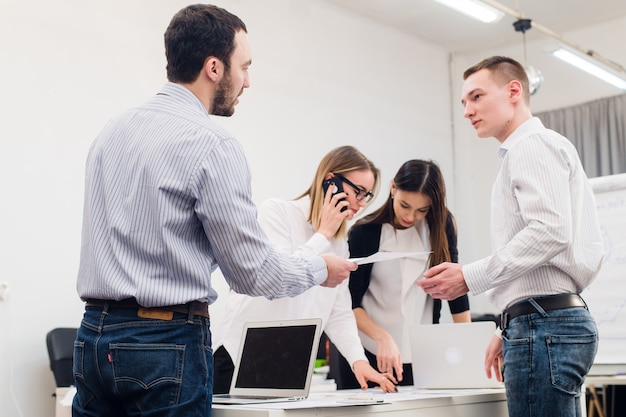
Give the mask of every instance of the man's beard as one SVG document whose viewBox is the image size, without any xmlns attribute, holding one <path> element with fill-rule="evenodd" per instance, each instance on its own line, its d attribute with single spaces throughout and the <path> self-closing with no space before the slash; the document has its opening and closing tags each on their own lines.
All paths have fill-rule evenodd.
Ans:
<svg viewBox="0 0 626 417">
<path fill-rule="evenodd" d="M 225 76 L 220 82 L 217 87 L 213 101 L 212 105 L 212 109 L 211 113 L 214 115 L 219 116 L 231 117 L 234 113 L 234 103 L 236 99 L 229 96 L 229 92 L 232 91 L 232 86 L 231 81 L 229 76 Z"/>
</svg>

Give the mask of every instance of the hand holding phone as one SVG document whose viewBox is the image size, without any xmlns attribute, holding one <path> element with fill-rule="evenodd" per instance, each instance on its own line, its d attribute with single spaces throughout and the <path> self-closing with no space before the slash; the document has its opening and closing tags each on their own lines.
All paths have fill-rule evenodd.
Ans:
<svg viewBox="0 0 626 417">
<path fill-rule="evenodd" d="M 338 193 L 344 192 L 342 182 L 340 179 L 334 177 L 323 181 L 323 186 L 324 194 L 325 196 L 327 192 L 330 187 L 332 193 L 331 198 Z M 347 205 L 341 208 L 342 212 L 348 209 Z M 342 201 L 346 201 L 346 198 L 342 198 L 338 200 L 337 204 Z"/>
</svg>

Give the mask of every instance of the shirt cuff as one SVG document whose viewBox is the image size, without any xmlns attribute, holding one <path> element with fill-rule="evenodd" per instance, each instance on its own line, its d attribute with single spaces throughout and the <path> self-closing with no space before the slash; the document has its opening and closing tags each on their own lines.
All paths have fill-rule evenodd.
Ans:
<svg viewBox="0 0 626 417">
<path fill-rule="evenodd" d="M 325 253 L 330 251 L 331 249 L 330 241 L 322 234 L 317 232 L 308 240 L 307 244 L 316 254 L 320 254 Z"/>
<path fill-rule="evenodd" d="M 471 293 L 475 295 L 483 293 L 491 288 L 491 284 L 486 275 L 486 264 L 489 259 L 483 259 L 469 264 L 463 265 L 462 270 L 465 281 Z"/>
<path fill-rule="evenodd" d="M 308 259 L 311 265 L 311 271 L 315 279 L 316 284 L 320 284 L 324 282 L 328 277 L 328 269 L 325 260 L 320 256 L 316 256 Z"/>
</svg>

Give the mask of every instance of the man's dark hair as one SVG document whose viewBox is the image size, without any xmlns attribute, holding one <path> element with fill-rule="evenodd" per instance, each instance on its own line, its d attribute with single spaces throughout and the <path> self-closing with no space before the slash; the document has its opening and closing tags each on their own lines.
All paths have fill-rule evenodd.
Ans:
<svg viewBox="0 0 626 417">
<path fill-rule="evenodd" d="M 226 10 L 213 5 L 197 4 L 188 6 L 178 12 L 172 19 L 164 35 L 167 64 L 167 77 L 169 81 L 180 83 L 191 83 L 197 79 L 207 58 L 213 56 L 223 61 L 226 71 L 230 68 L 230 58 L 235 48 L 234 41 L 236 32 L 240 30 L 248 31 L 243 21 Z"/>
</svg>

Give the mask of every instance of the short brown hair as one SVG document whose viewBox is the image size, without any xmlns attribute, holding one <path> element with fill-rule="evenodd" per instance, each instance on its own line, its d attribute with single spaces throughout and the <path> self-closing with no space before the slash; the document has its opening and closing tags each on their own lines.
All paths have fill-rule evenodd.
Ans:
<svg viewBox="0 0 626 417">
<path fill-rule="evenodd" d="M 473 74 L 483 69 L 489 70 L 498 85 L 504 85 L 513 80 L 517 80 L 522 84 L 523 96 L 528 105 L 530 99 L 529 80 L 525 69 L 519 62 L 509 57 L 503 56 L 494 56 L 484 59 L 465 70 L 463 74 L 463 81 Z"/>
</svg>

